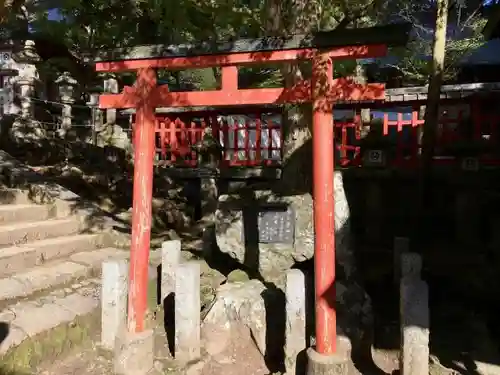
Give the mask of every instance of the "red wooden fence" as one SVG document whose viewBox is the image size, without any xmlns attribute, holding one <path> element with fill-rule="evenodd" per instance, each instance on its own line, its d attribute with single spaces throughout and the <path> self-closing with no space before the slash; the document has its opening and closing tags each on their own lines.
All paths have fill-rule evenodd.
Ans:
<svg viewBox="0 0 500 375">
<path fill-rule="evenodd" d="M 248 167 L 280 165 L 282 158 L 283 135 L 279 111 L 268 112 L 260 110 L 250 109 L 235 115 L 227 113 L 210 111 L 202 112 L 188 112 L 156 117 L 156 132 L 157 162 L 162 165 L 171 165 L 193 167 L 198 165 L 198 153 L 193 146 L 200 143 L 207 127 L 211 127 L 213 136 L 223 145 L 222 166 L 229 167 L 244 166 Z M 454 116 L 443 106 L 438 127 L 438 135 L 435 154 L 435 163 L 441 165 L 452 165 L 459 159 L 448 150 L 464 140 L 463 125 L 468 120 L 471 134 L 469 141 L 480 142 L 486 150 L 475 155 L 481 164 L 487 166 L 500 165 L 500 157 L 492 156 L 490 150 L 496 146 L 500 148 L 498 133 L 500 122 L 500 115 L 485 112 L 478 102 L 474 101 L 455 107 Z M 402 112 L 395 113 L 396 119 L 390 120 L 387 112 L 378 119 L 379 128 L 372 126 L 380 141 L 390 145 L 392 157 L 388 160 L 386 165 L 408 168 L 417 166 L 420 153 L 420 134 L 424 121 L 419 114 L 419 110 L 417 106 L 404 116 Z M 358 167 L 363 164 L 362 155 L 363 148 L 378 148 L 373 145 L 363 146 L 362 132 L 363 127 L 359 111 L 355 110 L 351 119 L 334 121 L 337 152 L 337 162 L 344 167 Z"/>
<path fill-rule="evenodd" d="M 229 116 L 213 112 L 188 112 L 169 116 L 158 116 L 156 123 L 156 150 L 158 165 L 172 165 L 190 167 L 195 167 L 198 163 L 198 152 L 195 146 L 202 141 L 207 127 L 212 128 L 212 136 L 219 141 L 223 148 L 221 165 L 229 167 L 245 166 L 247 167 L 280 165 L 282 156 L 283 135 L 279 113 L 247 112 L 243 114 Z"/>
</svg>

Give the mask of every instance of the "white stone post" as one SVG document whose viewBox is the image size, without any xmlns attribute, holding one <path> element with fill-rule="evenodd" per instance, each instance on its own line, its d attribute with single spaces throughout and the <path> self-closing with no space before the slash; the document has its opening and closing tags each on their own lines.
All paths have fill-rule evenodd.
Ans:
<svg viewBox="0 0 500 375">
<path fill-rule="evenodd" d="M 126 323 L 127 296 L 128 290 L 128 262 L 125 260 L 111 260 L 103 262 L 102 267 L 102 287 L 101 296 L 102 316 L 101 343 L 102 347 L 108 350 L 114 350 L 115 346 L 115 341 L 119 334 L 120 329 L 124 328 Z"/>
<path fill-rule="evenodd" d="M 420 279 L 420 275 L 422 267 L 422 260 L 419 254 L 411 253 L 401 254 L 401 269 L 402 277 L 400 287 L 400 308 L 401 350 L 400 367 L 402 375 L 429 375 L 429 336 L 430 324 L 428 300 L 429 296 L 428 286 L 426 282 Z"/>
<path fill-rule="evenodd" d="M 399 285 L 401 278 L 401 270 L 402 254 L 408 253 L 410 247 L 409 238 L 405 237 L 394 237 L 393 253 L 394 265 L 393 264 L 394 270 L 394 279 L 395 285 Z"/>
<path fill-rule="evenodd" d="M 201 325 L 200 312 L 201 308 L 200 297 L 200 264 L 195 262 L 190 262 L 179 265 L 176 276 L 175 291 L 175 358 L 182 363 L 190 362 L 199 358 L 201 354 Z"/>
<path fill-rule="evenodd" d="M 170 240 L 162 243 L 162 247 L 161 251 L 162 255 L 161 270 L 161 299 L 163 303 L 167 297 L 175 292 L 176 278 L 176 271 L 179 265 L 181 258 L 181 242 L 178 240 Z"/>
<path fill-rule="evenodd" d="M 285 365 L 287 374 L 296 374 L 297 362 L 298 357 L 303 354 L 306 348 L 306 290 L 304 273 L 300 270 L 296 269 L 287 270 L 286 279 L 286 287 L 285 291 L 286 301 L 286 318 L 285 341 Z"/>
</svg>

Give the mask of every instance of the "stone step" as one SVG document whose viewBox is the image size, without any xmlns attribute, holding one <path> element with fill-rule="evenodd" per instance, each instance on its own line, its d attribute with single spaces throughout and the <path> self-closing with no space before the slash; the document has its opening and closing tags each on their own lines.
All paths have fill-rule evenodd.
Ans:
<svg viewBox="0 0 500 375">
<path fill-rule="evenodd" d="M 0 249 L 0 277 L 5 277 L 39 265 L 51 260 L 62 258 L 74 253 L 101 248 L 105 243 L 105 235 L 99 234 L 79 234 L 75 235 L 52 238 L 16 246 Z"/>
<path fill-rule="evenodd" d="M 51 199 L 48 197 L 30 196 L 29 192 L 22 189 L 10 188 L 3 186 L 0 189 L 0 205 L 28 204 L 34 204 L 35 202 L 40 203 L 50 203 Z"/>
<path fill-rule="evenodd" d="M 8 188 L 3 185 L 0 188 L 0 205 L 23 204 L 28 204 L 32 203 L 25 194 L 22 194 L 21 190 L 17 189 Z"/>
<path fill-rule="evenodd" d="M 28 297 L 0 301 L 0 322 L 8 327 L 5 338 L 0 341 L 0 358 L 8 369 L 13 364 L 21 368 L 19 363 L 37 366 L 45 354 L 34 349 L 41 341 L 46 351 L 60 350 L 61 342 L 65 342 L 68 348 L 74 348 L 85 343 L 85 339 L 94 336 L 101 328 L 101 312 L 100 307 L 101 277 L 82 279 L 71 278 L 65 283 L 66 275 L 71 267 L 76 274 L 84 274 L 83 269 L 77 269 L 77 266 L 100 268 L 103 261 L 115 258 L 128 258 L 128 251 L 111 248 L 104 248 L 97 251 L 77 253 L 70 256 L 68 261 L 55 262 L 51 265 L 40 266 L 27 273 L 7 279 L 0 279 L 0 293 L 15 285 L 32 285 L 31 290 L 26 290 L 22 293 Z M 49 278 L 53 282 L 64 283 L 58 287 L 50 288 L 38 293 L 33 288 L 40 289 L 40 284 L 49 285 Z M 157 260 L 152 257 L 149 269 L 149 278 L 156 281 L 156 265 Z"/>
<path fill-rule="evenodd" d="M 51 211 L 50 206 L 45 205 L 27 204 L 15 204 L 11 205 L 0 205 L 0 225 L 9 225 L 15 223 L 24 222 L 28 222 L 46 220 L 50 218 L 55 216 L 55 211 L 53 214 Z"/>
<path fill-rule="evenodd" d="M 98 309 L 100 302 L 100 279 L 88 279 L 80 282 L 76 282 L 66 288 L 53 291 L 46 295 L 30 300 L 19 301 L 0 310 L 0 321 L 8 326 L 8 334 L 0 344 L 0 355 L 4 355 L 9 351 L 30 340 L 37 343 L 37 336 L 41 334 L 59 327 L 67 325 L 71 327 L 62 331 L 65 332 L 73 326 L 78 317 L 88 316 L 95 312 L 96 317 L 100 317 Z M 70 340 L 70 337 L 61 337 L 61 332 L 52 341 Z M 75 327 L 77 331 L 82 331 L 86 327 Z M 29 350 L 22 355 L 33 355 Z M 77 332 L 81 335 L 88 335 L 88 332 Z"/>
<path fill-rule="evenodd" d="M 128 256 L 128 252 L 119 249 L 111 248 L 105 248 L 97 250 L 72 254 L 67 260 L 61 260 L 53 261 L 43 265 L 32 268 L 21 273 L 18 273 L 7 278 L 0 279 L 0 303 L 15 300 L 32 295 L 32 294 L 68 283 L 76 279 L 87 277 L 97 271 L 100 271 L 102 262 L 108 259 L 119 258 L 123 258 Z"/>
<path fill-rule="evenodd" d="M 80 228 L 80 224 L 77 218 L 66 218 L 64 219 L 59 219 L 22 223 L 17 223 L 9 225 L 4 225 L 0 226 L 0 246 L 17 245 L 45 239 L 69 235 L 78 233 Z"/>
</svg>

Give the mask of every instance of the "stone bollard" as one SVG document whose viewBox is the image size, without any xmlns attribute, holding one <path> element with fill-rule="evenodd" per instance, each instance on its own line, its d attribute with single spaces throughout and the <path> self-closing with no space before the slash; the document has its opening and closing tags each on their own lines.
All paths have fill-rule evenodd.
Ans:
<svg viewBox="0 0 500 375">
<path fill-rule="evenodd" d="M 350 359 L 340 354 L 325 355 L 317 352 L 313 347 L 307 349 L 307 362 L 306 375 L 345 375 L 349 374 L 349 365 Z"/>
<path fill-rule="evenodd" d="M 394 268 L 394 281 L 396 285 L 399 285 L 402 276 L 401 274 L 402 254 L 408 253 L 410 247 L 409 238 L 405 237 L 395 237 L 394 240 L 393 250 Z"/>
<path fill-rule="evenodd" d="M 415 253 L 408 252 L 401 255 L 401 265 L 400 269 L 401 271 L 402 279 L 421 279 L 422 263 L 422 258 L 419 254 Z"/>
<path fill-rule="evenodd" d="M 126 318 L 128 283 L 128 261 L 124 260 L 111 260 L 103 262 L 102 267 L 101 303 L 102 309 L 101 345 L 104 349 L 113 350 L 115 346 L 115 342 L 120 330 L 126 325 Z"/>
<path fill-rule="evenodd" d="M 150 375 L 154 365 L 154 333 L 151 329 L 135 333 L 128 332 L 125 329 L 120 331 L 120 334 L 117 339 L 115 344 L 114 361 L 114 370 L 116 375 Z"/>
<path fill-rule="evenodd" d="M 174 354 L 175 328 L 175 294 L 176 272 L 181 260 L 181 241 L 177 240 L 170 240 L 162 243 L 161 280 L 160 284 L 161 286 L 161 304 L 163 308 L 164 316 L 165 328 L 167 336 L 167 342 L 170 353 Z"/>
<path fill-rule="evenodd" d="M 306 345 L 306 296 L 305 277 L 303 271 L 296 269 L 287 270 L 285 291 L 286 301 L 286 318 L 285 341 L 285 363 L 286 373 L 292 375 L 297 373 L 297 366 L 303 372 L 300 356 L 305 355 Z"/>
<path fill-rule="evenodd" d="M 429 375 L 429 332 L 430 324 L 428 300 L 428 287 L 426 282 L 420 279 L 420 274 L 422 266 L 422 259 L 418 254 L 412 253 L 402 254 L 402 266 L 401 264 L 402 277 L 400 285 L 400 301 L 401 347 L 400 369 L 402 375 Z"/>
<path fill-rule="evenodd" d="M 175 358 L 182 363 L 186 363 L 198 359 L 201 354 L 201 325 L 200 312 L 201 308 L 200 297 L 200 264 L 195 262 L 189 262 L 178 266 L 175 281 Z"/>
<path fill-rule="evenodd" d="M 162 252 L 161 271 L 161 299 L 163 304 L 168 297 L 175 292 L 175 284 L 176 270 L 180 262 L 181 256 L 181 242 L 178 240 L 170 240 L 162 243 L 162 247 L 161 252 Z"/>
<path fill-rule="evenodd" d="M 114 341 L 114 357 L 113 359 L 114 373 L 118 375 L 148 375 L 153 368 L 154 362 L 154 333 L 152 329 L 148 329 L 141 332 L 131 332 L 127 329 L 126 314 L 127 295 L 128 289 L 127 284 L 125 281 L 119 289 L 121 298 L 120 303 L 112 307 L 118 311 L 123 312 L 123 318 L 122 316 L 113 323 L 109 317 L 108 322 L 103 321 L 103 330 L 106 324 L 112 325 L 116 331 L 116 337 Z M 103 300 L 107 298 L 105 292 L 111 288 L 105 289 L 103 285 Z M 122 262 L 127 263 L 126 261 L 115 261 L 115 263 Z M 121 269 L 125 270 L 127 268 L 121 265 Z M 118 306 L 124 306 L 119 309 Z M 103 302 L 103 309 L 105 305 Z"/>
</svg>

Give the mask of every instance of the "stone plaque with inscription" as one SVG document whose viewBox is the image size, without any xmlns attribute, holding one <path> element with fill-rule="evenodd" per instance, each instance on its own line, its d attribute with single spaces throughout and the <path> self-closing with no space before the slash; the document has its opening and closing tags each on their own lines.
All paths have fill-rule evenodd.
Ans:
<svg viewBox="0 0 500 375">
<path fill-rule="evenodd" d="M 259 210 L 257 224 L 258 222 L 258 229 L 259 243 L 284 243 L 294 245 L 295 227 L 295 213 L 291 207 L 282 207 L 274 209 L 270 207 Z"/>
</svg>

